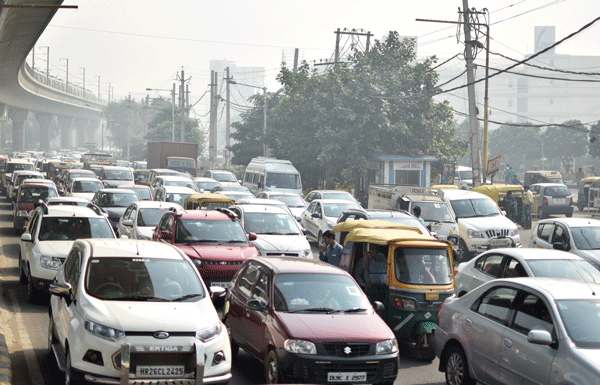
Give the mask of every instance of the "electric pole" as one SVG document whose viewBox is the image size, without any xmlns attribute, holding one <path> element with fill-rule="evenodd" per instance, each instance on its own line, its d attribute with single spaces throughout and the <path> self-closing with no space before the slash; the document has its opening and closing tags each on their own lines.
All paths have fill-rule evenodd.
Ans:
<svg viewBox="0 0 600 385">
<path fill-rule="evenodd" d="M 225 80 L 226 84 L 226 142 L 225 161 L 227 165 L 229 165 L 230 159 L 229 155 L 230 137 L 230 80 L 229 66 L 225 70 L 226 72 L 226 76 Z"/>
<path fill-rule="evenodd" d="M 216 146 L 217 138 L 216 132 L 217 114 L 217 110 L 215 101 L 217 98 L 216 92 L 217 88 L 217 72 L 213 70 L 211 72 L 210 95 L 210 113 L 209 136 L 209 166 L 211 169 L 215 167 L 217 155 L 217 150 Z"/>
<path fill-rule="evenodd" d="M 132 110 L 131 101 L 132 103 L 131 93 L 130 93 L 127 100 L 128 104 L 127 103 L 128 113 L 128 118 L 127 139 L 127 161 L 131 161 L 130 151 L 131 135 L 131 126 L 132 114 Z"/>
<path fill-rule="evenodd" d="M 477 110 L 476 106 L 475 93 L 474 76 L 473 69 L 474 69 L 472 49 L 476 47 L 471 40 L 470 13 L 468 6 L 468 0 L 463 0 L 463 12 L 465 40 L 465 53 L 468 88 L 467 86 L 469 109 L 470 137 L 472 172 L 472 182 L 474 187 L 480 184 L 481 172 L 481 162 L 479 148 Z"/>
<path fill-rule="evenodd" d="M 181 72 L 180 85 L 180 123 L 181 131 L 180 140 L 181 142 L 185 142 L 185 88 L 185 82 L 184 71 L 182 68 Z"/>
<path fill-rule="evenodd" d="M 314 66 L 323 65 L 334 65 L 339 64 L 340 57 L 340 47 L 341 35 L 348 35 L 353 37 L 356 36 L 366 36 L 367 40 L 366 41 L 366 48 L 365 52 L 369 52 L 370 41 L 370 37 L 374 35 L 369 32 L 371 31 L 367 32 L 363 30 L 358 30 L 354 29 L 350 30 L 344 29 L 342 32 L 339 27 L 334 33 L 336 34 L 336 42 L 334 56 L 334 61 L 332 62 L 315 63 Z"/>
</svg>

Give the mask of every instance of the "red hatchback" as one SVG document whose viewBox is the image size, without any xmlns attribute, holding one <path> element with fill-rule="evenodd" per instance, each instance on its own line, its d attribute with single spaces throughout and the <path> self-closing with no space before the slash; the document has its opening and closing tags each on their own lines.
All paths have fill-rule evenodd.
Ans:
<svg viewBox="0 0 600 385">
<path fill-rule="evenodd" d="M 195 264 L 207 286 L 215 286 L 228 287 L 231 280 L 244 261 L 251 257 L 257 256 L 257 250 L 248 241 L 256 239 L 256 235 L 251 233 L 248 238 L 236 215 L 231 211 L 226 209 L 208 210 L 177 210 L 173 210 L 164 214 L 153 233 L 153 240 L 171 244 L 181 249 Z"/>
<path fill-rule="evenodd" d="M 319 261 L 296 258 L 268 258 L 258 257 L 246 261 L 234 278 L 227 294 L 224 312 L 224 322 L 230 335 L 233 358 L 240 347 L 264 363 L 266 383 L 357 383 L 394 384 L 399 368 L 398 344 L 392 331 L 374 310 L 365 294 L 350 275 L 341 269 Z M 377 307 L 383 308 L 382 303 L 377 303 Z"/>
</svg>

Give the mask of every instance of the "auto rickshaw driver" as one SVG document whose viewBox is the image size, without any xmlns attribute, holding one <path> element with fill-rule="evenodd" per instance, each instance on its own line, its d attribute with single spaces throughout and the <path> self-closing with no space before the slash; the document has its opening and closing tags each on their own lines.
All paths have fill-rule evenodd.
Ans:
<svg viewBox="0 0 600 385">
<path fill-rule="evenodd" d="M 358 261 L 354 271 L 355 279 L 360 286 L 369 290 L 373 288 L 385 288 L 387 280 L 387 269 L 388 265 L 387 258 L 387 253 L 384 248 L 377 245 L 376 244 L 364 243 L 363 246 L 368 248 L 368 253 L 363 253 L 364 258 Z"/>
</svg>

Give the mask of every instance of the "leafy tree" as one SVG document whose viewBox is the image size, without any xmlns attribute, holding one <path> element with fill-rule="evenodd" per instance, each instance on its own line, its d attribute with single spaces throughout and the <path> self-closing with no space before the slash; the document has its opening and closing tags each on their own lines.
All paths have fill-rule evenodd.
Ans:
<svg viewBox="0 0 600 385">
<path fill-rule="evenodd" d="M 264 122 L 264 95 L 255 94 L 248 99 L 255 107 L 246 111 L 240 116 L 242 120 L 231 124 L 232 129 L 230 136 L 235 142 L 227 149 L 233 153 L 231 161 L 233 164 L 246 166 L 254 157 L 262 156 L 264 151 L 263 146 L 265 139 L 263 134 Z M 273 104 L 270 102 L 269 107 Z"/>
<path fill-rule="evenodd" d="M 525 163 L 525 159 L 537 159 L 541 158 L 542 142 L 540 135 L 540 129 L 529 124 L 516 126 L 514 125 L 503 125 L 489 134 L 488 149 L 491 156 L 498 154 L 502 154 L 502 162 L 511 165 L 515 168 L 518 165 Z"/>
<path fill-rule="evenodd" d="M 591 132 L 589 135 L 588 149 L 588 153 L 595 158 L 600 156 L 600 134 L 597 133 L 600 132 L 600 121 L 590 127 Z"/>
<path fill-rule="evenodd" d="M 582 157 L 587 154 L 588 146 L 588 139 L 587 130 L 580 120 L 569 120 L 564 122 L 561 126 L 554 126 L 548 127 L 542 135 L 544 150 L 544 156 L 550 160 L 559 160 L 563 163 L 569 163 L 573 157 Z"/>
</svg>

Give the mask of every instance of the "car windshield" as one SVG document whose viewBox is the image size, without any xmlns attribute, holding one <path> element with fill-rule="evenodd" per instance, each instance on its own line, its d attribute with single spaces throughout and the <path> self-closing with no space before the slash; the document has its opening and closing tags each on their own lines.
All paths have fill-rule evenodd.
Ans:
<svg viewBox="0 0 600 385">
<path fill-rule="evenodd" d="M 149 177 L 149 173 L 137 173 L 136 176 L 138 181 L 147 181 Z"/>
<path fill-rule="evenodd" d="M 95 192 L 102 188 L 103 188 L 103 184 L 99 181 L 74 181 L 73 184 L 72 192 L 94 193 Z"/>
<path fill-rule="evenodd" d="M 361 207 L 355 203 L 347 202 L 349 203 L 324 203 L 324 215 L 327 217 L 336 217 L 336 218 L 340 216 L 342 212 L 348 209 L 361 209 Z"/>
<path fill-rule="evenodd" d="M 140 208 L 137 218 L 137 225 L 143 227 L 156 227 L 165 212 L 169 211 L 170 208 L 166 207 L 159 208 Z"/>
<path fill-rule="evenodd" d="M 426 248 L 418 248 L 398 247 L 394 252 L 395 273 L 396 279 L 401 282 L 411 284 L 429 284 L 446 285 L 452 282 L 453 273 L 451 267 L 450 260 L 446 249 Z"/>
<path fill-rule="evenodd" d="M 189 193 L 167 193 L 166 197 L 166 201 L 176 203 L 183 207 L 184 205 L 185 199 L 191 194 Z"/>
<path fill-rule="evenodd" d="M 229 173 L 213 173 L 213 174 L 212 178 L 218 181 L 219 182 L 237 182 L 237 181 L 234 175 Z"/>
<path fill-rule="evenodd" d="M 190 181 L 188 180 L 182 181 L 170 180 L 166 180 L 164 184 L 166 186 L 173 186 L 188 187 L 193 188 L 194 184 Z"/>
<path fill-rule="evenodd" d="M 249 190 L 248 188 L 244 186 L 239 185 L 237 186 L 223 186 L 221 189 L 221 191 L 234 191 L 249 192 Z"/>
<path fill-rule="evenodd" d="M 447 223 L 454 223 L 453 217 L 447 204 L 443 202 L 419 201 L 421 202 L 414 202 L 413 207 L 417 206 L 421 208 L 421 217 L 424 221 L 429 222 L 434 222 L 438 223 L 442 222 Z"/>
<path fill-rule="evenodd" d="M 28 187 L 21 190 L 19 197 L 19 201 L 22 203 L 34 203 L 40 200 L 44 200 L 49 197 L 54 197 L 58 196 L 54 188 L 42 187 Z"/>
<path fill-rule="evenodd" d="M 498 208 L 492 200 L 488 198 L 478 198 L 476 199 L 470 199 L 452 200 L 451 202 L 452 208 L 457 218 L 480 217 L 502 215 Z"/>
<path fill-rule="evenodd" d="M 101 193 L 98 200 L 100 207 L 127 207 L 131 203 L 140 200 L 135 193 L 131 192 L 132 193 Z"/>
<path fill-rule="evenodd" d="M 169 159 L 169 163 L 168 167 L 171 168 L 179 167 L 180 168 L 195 168 L 195 163 L 193 160 L 177 159 Z"/>
<path fill-rule="evenodd" d="M 104 179 L 109 180 L 133 180 L 133 176 L 131 172 L 132 171 L 124 170 L 104 170 Z"/>
<path fill-rule="evenodd" d="M 275 310 L 281 312 L 306 312 L 311 314 L 319 312 L 370 310 L 371 305 L 360 288 L 352 278 L 346 275 L 336 274 L 302 273 L 296 274 L 279 274 L 275 275 L 273 297 Z"/>
<path fill-rule="evenodd" d="M 336 191 L 338 192 L 324 192 L 323 195 L 323 199 L 336 199 L 345 200 L 353 202 L 357 202 L 356 201 L 350 193 L 345 192 L 341 191 Z"/>
<path fill-rule="evenodd" d="M 17 186 L 20 185 L 23 180 L 28 179 L 43 179 L 43 177 L 39 175 L 19 175 L 17 178 L 16 184 Z"/>
<path fill-rule="evenodd" d="M 72 201 L 68 200 L 64 201 L 63 200 L 55 201 L 57 200 L 52 200 L 47 203 L 49 205 L 56 205 L 77 206 L 86 207 L 90 204 L 90 200 L 78 201 Z"/>
<path fill-rule="evenodd" d="M 29 163 L 7 163 L 5 172 L 8 173 L 12 173 L 17 170 L 29 170 L 33 171 L 33 164 Z"/>
<path fill-rule="evenodd" d="M 83 173 L 72 173 L 71 176 L 71 178 L 75 177 L 80 178 L 97 178 L 97 175 L 93 174 Z"/>
<path fill-rule="evenodd" d="M 589 250 L 600 249 L 600 227 L 575 227 L 570 229 L 571 230 L 576 247 L 580 250 Z"/>
<path fill-rule="evenodd" d="M 595 267 L 585 260 L 530 260 L 528 263 L 535 276 L 539 277 L 560 278 L 600 283 L 600 272 Z"/>
<path fill-rule="evenodd" d="M 238 221 L 226 220 L 212 220 L 190 219 L 182 219 L 177 222 L 177 226 L 175 238 L 175 243 L 185 243 L 232 244 L 247 245 L 248 241 L 245 233 L 242 227 Z"/>
<path fill-rule="evenodd" d="M 70 217 L 43 217 L 39 233 L 39 240 L 74 240 L 82 238 L 114 238 L 114 234 L 108 221 L 104 218 Z"/>
<path fill-rule="evenodd" d="M 596 349 L 600 348 L 600 328 L 591 326 L 600 324 L 600 300 L 582 299 L 577 299 L 573 300 L 560 300 L 555 302 L 568 334 L 571 339 L 578 348 L 589 349 Z"/>
<path fill-rule="evenodd" d="M 145 188 L 134 188 L 136 189 L 132 189 L 137 196 L 138 196 L 139 200 L 152 200 L 151 193 L 149 189 Z"/>
<path fill-rule="evenodd" d="M 467 170 L 463 171 L 459 171 L 460 180 L 472 180 L 473 177 L 472 170 Z"/>
<path fill-rule="evenodd" d="M 306 206 L 304 202 L 301 197 L 294 195 L 278 195 L 272 194 L 268 197 L 271 199 L 275 199 L 283 202 L 289 207 L 304 207 Z"/>
<path fill-rule="evenodd" d="M 297 225 L 295 219 L 288 214 L 278 213 L 256 213 L 250 212 L 245 214 L 244 219 L 244 226 L 247 233 L 252 232 L 258 234 L 292 235 L 299 235 L 300 233 Z"/>
<path fill-rule="evenodd" d="M 566 186 L 562 185 L 558 186 L 549 186 L 545 188 L 544 193 L 545 196 L 556 197 L 566 197 L 570 195 L 571 195 L 570 191 Z"/>
<path fill-rule="evenodd" d="M 237 191 L 222 191 L 223 195 L 235 200 L 242 199 L 250 198 L 254 198 L 254 195 L 250 193 L 246 193 Z"/>
<path fill-rule="evenodd" d="M 134 258 L 124 257 L 90 258 L 85 275 L 85 290 L 89 295 L 102 300 L 125 301 L 147 301 L 151 302 L 168 301 L 197 301 L 205 297 L 205 293 L 201 281 L 194 268 L 187 260 L 177 259 L 169 259 L 147 258 L 142 256 Z"/>
<path fill-rule="evenodd" d="M 218 182 L 213 182 L 209 181 L 205 182 L 201 181 L 195 181 L 196 184 L 199 189 L 202 189 L 206 191 L 210 191 L 211 190 L 215 187 L 220 185 L 220 183 Z"/>
<path fill-rule="evenodd" d="M 141 169 L 146 169 L 147 167 L 147 162 L 135 162 L 137 163 L 137 167 Z"/>
<path fill-rule="evenodd" d="M 301 189 L 300 176 L 299 174 L 270 173 L 268 173 L 266 179 L 265 183 L 266 187 L 272 188 L 287 189 Z"/>
</svg>

